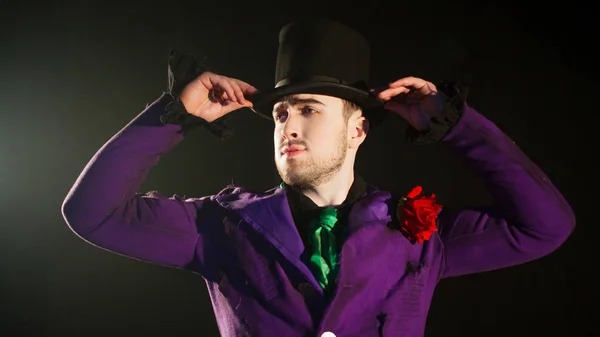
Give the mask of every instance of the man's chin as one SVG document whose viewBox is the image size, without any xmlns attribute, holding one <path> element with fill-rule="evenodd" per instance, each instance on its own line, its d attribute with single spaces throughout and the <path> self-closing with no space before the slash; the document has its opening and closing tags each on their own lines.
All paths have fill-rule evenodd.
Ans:
<svg viewBox="0 0 600 337">
<path fill-rule="evenodd" d="M 297 171 L 293 170 L 285 169 L 286 170 L 281 171 L 280 169 L 279 174 L 281 178 L 286 184 L 294 186 L 300 184 L 305 180 L 304 177 L 300 176 Z"/>
<path fill-rule="evenodd" d="M 299 169 L 300 169 L 305 166 L 304 160 L 300 160 L 296 158 L 291 158 L 293 159 L 282 159 L 279 161 L 278 170 L 284 172 L 292 174 L 297 173 Z"/>
</svg>

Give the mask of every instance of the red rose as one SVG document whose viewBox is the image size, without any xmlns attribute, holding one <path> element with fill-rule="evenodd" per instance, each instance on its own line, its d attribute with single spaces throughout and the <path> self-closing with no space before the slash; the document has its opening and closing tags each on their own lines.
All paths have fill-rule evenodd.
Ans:
<svg viewBox="0 0 600 337">
<path fill-rule="evenodd" d="M 397 215 L 400 221 L 401 228 L 407 235 L 409 239 L 420 243 L 430 238 L 433 232 L 437 231 L 437 216 L 443 205 L 436 204 L 435 193 L 428 196 L 421 195 L 422 190 L 422 186 L 415 186 L 407 196 L 401 199 L 397 209 Z"/>
</svg>

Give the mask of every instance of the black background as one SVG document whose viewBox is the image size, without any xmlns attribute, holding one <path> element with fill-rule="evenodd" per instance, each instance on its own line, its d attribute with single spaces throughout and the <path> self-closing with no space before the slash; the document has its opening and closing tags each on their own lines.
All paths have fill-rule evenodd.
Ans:
<svg viewBox="0 0 600 337">
<path fill-rule="evenodd" d="M 340 20 L 361 30 L 372 42 L 372 83 L 383 83 L 410 75 L 433 81 L 442 79 L 466 81 L 471 87 L 468 102 L 507 133 L 544 170 L 573 206 L 578 220 L 575 232 L 561 248 L 542 259 L 512 268 L 445 280 L 437 287 L 427 324 L 425 336 L 598 336 L 598 285 L 595 237 L 598 233 L 594 202 L 597 186 L 594 167 L 597 105 L 596 69 L 597 20 L 591 7 L 575 3 L 542 3 L 524 6 L 508 2 L 489 4 L 421 1 L 359 2 L 279 2 L 189 1 L 151 2 L 138 0 L 119 3 L 103 1 L 0 1 L 0 198 L 0 336 L 219 336 L 203 279 L 199 275 L 143 263 L 98 249 L 77 238 L 67 227 L 60 213 L 60 204 L 88 160 L 113 135 L 166 89 L 168 49 L 174 47 L 203 59 L 213 71 L 247 81 L 260 89 L 272 86 L 279 28 L 294 18 L 315 14 Z M 244 109 L 232 114 L 231 125 L 236 135 L 224 143 L 200 128 L 164 157 L 146 180 L 143 190 L 157 190 L 166 195 L 202 196 L 216 193 L 229 182 L 267 190 L 279 182 L 272 160 L 272 124 Z M 417 183 L 436 193 L 441 203 L 451 206 L 479 204 L 491 200 L 481 182 L 442 146 L 408 147 L 403 137 L 406 125 L 398 116 L 370 135 L 359 155 L 355 169 L 369 182 L 386 190 L 405 191 Z"/>
</svg>

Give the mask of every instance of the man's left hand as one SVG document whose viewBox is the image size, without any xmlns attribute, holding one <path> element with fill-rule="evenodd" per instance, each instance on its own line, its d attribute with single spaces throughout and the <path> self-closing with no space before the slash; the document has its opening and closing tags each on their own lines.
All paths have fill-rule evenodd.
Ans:
<svg viewBox="0 0 600 337">
<path fill-rule="evenodd" d="M 385 108 L 394 112 L 401 116 L 415 129 L 422 132 L 429 130 L 430 119 L 436 117 L 441 117 L 443 113 L 445 95 L 437 90 L 436 86 L 432 83 L 416 77 L 405 77 L 389 84 L 389 86 L 378 93 L 377 96 L 385 102 Z M 370 91 L 376 92 L 376 88 Z"/>
</svg>

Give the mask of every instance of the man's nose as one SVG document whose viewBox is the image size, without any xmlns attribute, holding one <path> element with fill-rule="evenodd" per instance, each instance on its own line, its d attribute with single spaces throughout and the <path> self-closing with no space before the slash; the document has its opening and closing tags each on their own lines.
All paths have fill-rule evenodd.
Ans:
<svg viewBox="0 0 600 337">
<path fill-rule="evenodd" d="M 281 127 L 282 136 L 289 139 L 295 139 L 299 138 L 299 122 L 300 122 L 299 118 L 295 118 L 291 116 L 291 113 L 287 118 L 282 128 Z"/>
</svg>

